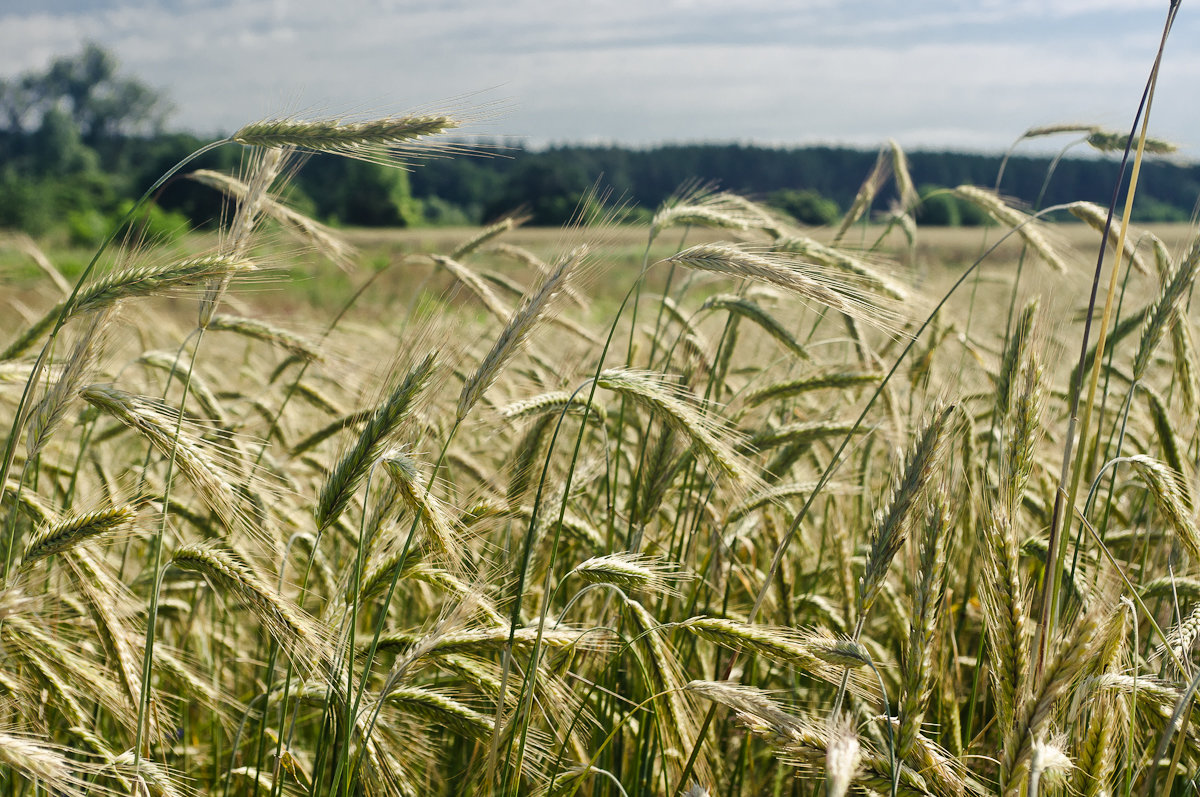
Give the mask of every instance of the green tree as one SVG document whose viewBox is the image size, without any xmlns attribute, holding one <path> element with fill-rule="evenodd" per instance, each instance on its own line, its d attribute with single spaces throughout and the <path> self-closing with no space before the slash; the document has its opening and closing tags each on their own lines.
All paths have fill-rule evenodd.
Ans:
<svg viewBox="0 0 1200 797">
<path fill-rule="evenodd" d="M 118 62 L 111 53 L 93 43 L 87 43 L 79 54 L 55 59 L 44 74 L 25 75 L 23 82 L 31 94 L 33 103 L 45 113 L 60 108 L 68 111 L 78 126 L 83 140 L 91 146 L 120 134 L 127 135 L 159 131 L 170 106 L 159 93 L 138 80 L 117 74 Z"/>
<path fill-rule="evenodd" d="M 840 210 L 836 202 L 811 189 L 780 189 L 768 195 L 767 204 L 785 212 L 803 224 L 819 226 L 832 224 L 839 218 Z"/>
<path fill-rule="evenodd" d="M 486 207 L 485 218 L 494 218 L 519 209 L 531 214 L 531 224 L 555 226 L 567 223 L 575 213 L 591 182 L 582 168 L 567 156 L 551 160 L 535 159 L 525 160 L 511 173 L 500 197 Z"/>
<path fill-rule="evenodd" d="M 422 220 L 421 204 L 412 197 L 407 171 L 366 162 L 334 157 L 317 157 L 307 166 L 300 179 L 300 187 L 311 199 L 318 216 L 341 224 L 361 226 L 393 226 L 404 227 L 418 225 Z"/>
<path fill-rule="evenodd" d="M 956 197 L 940 186 L 922 185 L 918 192 L 921 198 L 921 202 L 917 207 L 915 216 L 919 225 L 959 227 L 962 221 L 961 207 Z"/>
<path fill-rule="evenodd" d="M 35 174 L 50 177 L 59 177 L 94 171 L 98 169 L 98 158 L 95 152 L 84 145 L 77 122 L 59 108 L 53 108 L 43 115 L 41 124 L 31 141 L 30 153 L 32 170 Z"/>
</svg>

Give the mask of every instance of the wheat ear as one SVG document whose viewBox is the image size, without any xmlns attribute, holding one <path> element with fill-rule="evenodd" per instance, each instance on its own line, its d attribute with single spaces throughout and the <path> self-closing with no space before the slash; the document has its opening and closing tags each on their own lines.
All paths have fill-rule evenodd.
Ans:
<svg viewBox="0 0 1200 797">
<path fill-rule="evenodd" d="M 1186 413 L 1194 418 L 1200 405 L 1200 360 L 1193 336 L 1191 320 L 1181 308 L 1177 308 L 1171 326 L 1173 353 L 1172 361 L 1174 366 L 1176 383 L 1179 387 Z"/>
<path fill-rule="evenodd" d="M 858 642 L 821 633 L 802 633 L 791 629 L 750 624 L 730 619 L 710 617 L 694 617 L 680 623 L 679 627 L 698 637 L 730 648 L 750 651 L 774 661 L 797 667 L 812 676 L 830 683 L 840 683 L 843 668 L 857 669 L 868 665 L 872 658 Z M 860 694 L 870 694 L 870 681 L 855 679 L 850 684 Z"/>
<path fill-rule="evenodd" d="M 1200 270 L 1200 236 L 1197 236 L 1185 256 L 1168 276 L 1159 295 L 1149 307 L 1133 364 L 1133 379 L 1138 381 L 1144 376 L 1150 360 L 1178 306 L 1190 294 L 1191 288 Z"/>
<path fill-rule="evenodd" d="M 928 424 L 914 436 L 901 471 L 895 477 L 884 511 L 879 513 L 870 537 L 869 546 L 864 572 L 859 584 L 857 610 L 860 625 L 877 597 L 893 558 L 907 537 L 915 518 L 917 508 L 936 469 L 939 453 L 947 433 L 951 416 L 956 410 L 954 404 L 934 411 Z"/>
<path fill-rule="evenodd" d="M 843 274 L 829 274 L 795 254 L 727 244 L 701 244 L 689 248 L 667 258 L 661 262 L 677 264 L 692 269 L 760 282 L 780 288 L 802 299 L 843 313 L 854 318 L 889 330 L 896 326 L 901 314 L 896 301 L 862 289 Z"/>
<path fill-rule="evenodd" d="M 245 145 L 271 148 L 292 147 L 301 151 L 336 154 L 377 163 L 392 164 L 400 156 L 436 152 L 438 148 L 430 145 L 419 146 L 419 140 L 461 126 L 461 122 L 447 115 L 421 115 L 395 116 L 365 121 L 314 120 L 308 121 L 288 119 L 265 120 L 244 126 L 231 136 L 232 140 Z M 444 145 L 443 149 L 454 149 L 453 145 Z"/>
<path fill-rule="evenodd" d="M 487 243 L 519 226 L 530 218 L 526 216 L 507 216 L 495 222 L 486 226 L 476 234 L 459 245 L 449 254 L 449 258 L 456 261 L 460 261 L 474 252 Z"/>
<path fill-rule="evenodd" d="M 136 512 L 131 505 L 108 507 L 100 510 L 72 515 L 43 527 L 27 544 L 22 559 L 22 568 L 27 567 L 40 560 L 67 550 L 90 540 L 94 540 L 118 531 L 132 522 Z"/>
<path fill-rule="evenodd" d="M 985 631 L 991 665 L 989 669 L 993 688 L 997 717 L 1002 728 L 1010 727 L 1014 717 L 1023 706 L 1025 687 L 1029 677 L 1030 651 L 1030 636 L 1028 598 L 1020 573 L 1020 549 L 1007 507 L 995 506 L 983 519 L 982 527 L 985 555 L 983 561 L 984 578 L 980 590 L 980 600 L 986 620 Z"/>
<path fill-rule="evenodd" d="M 156 265 L 125 268 L 84 286 L 73 299 L 60 302 L 26 330 L 0 354 L 0 360 L 14 359 L 28 351 L 61 317 L 65 319 L 81 314 L 106 308 L 124 299 L 144 297 L 177 289 L 202 285 L 213 279 L 219 279 L 253 271 L 256 267 L 249 260 L 218 255 L 209 255 Z"/>
<path fill-rule="evenodd" d="M 1160 510 L 1166 518 L 1180 541 L 1195 560 L 1200 561 L 1200 534 L 1192 518 L 1190 497 L 1184 490 L 1182 477 L 1159 461 L 1146 455 L 1135 455 L 1124 459 L 1134 468 L 1148 488 Z"/>
<path fill-rule="evenodd" d="M 345 510 L 355 489 L 384 451 L 389 438 L 414 410 L 417 399 L 432 380 L 437 361 L 436 354 L 431 353 L 412 368 L 371 415 L 360 435 L 334 466 L 321 490 L 315 512 L 318 528 L 325 529 Z"/>
<path fill-rule="evenodd" d="M 461 391 L 456 411 L 456 420 L 462 420 L 483 394 L 496 380 L 503 369 L 520 350 L 539 323 L 549 311 L 553 301 L 560 293 L 574 270 L 579 267 L 587 255 L 587 247 L 580 247 L 561 260 L 536 288 L 527 294 L 519 307 L 514 311 L 489 352 L 465 383 Z"/>
<path fill-rule="evenodd" d="M 752 484 L 752 470 L 723 438 L 732 436 L 717 420 L 699 410 L 697 400 L 681 388 L 660 375 L 641 371 L 612 369 L 601 372 L 597 381 L 599 386 L 616 392 L 649 409 L 671 426 L 689 438 L 699 453 L 707 459 L 711 465 L 741 484 Z"/>
<path fill-rule="evenodd" d="M 1107 224 L 1108 212 L 1106 208 L 1091 202 L 1077 201 L 1067 205 L 1067 209 L 1075 216 L 1086 223 L 1094 230 L 1103 234 L 1107 230 L 1107 245 L 1114 250 L 1121 238 L 1120 231 L 1113 226 Z M 1137 250 L 1137 244 L 1127 237 L 1124 242 L 1122 255 L 1139 272 L 1143 274 L 1149 274 L 1150 270 L 1145 261 Z"/>
<path fill-rule="evenodd" d="M 726 192 L 709 192 L 701 189 L 697 191 L 685 191 L 667 200 L 658 210 L 651 221 L 651 235 L 655 236 L 664 230 L 674 226 L 685 225 L 734 230 L 748 230 L 758 226 L 762 220 L 762 214 L 749 209 L 745 202 Z"/>
<path fill-rule="evenodd" d="M 220 592 L 234 595 L 251 609 L 275 636 L 288 644 L 292 649 L 302 653 L 321 643 L 310 621 L 278 592 L 272 589 L 253 571 L 229 552 L 213 543 L 200 543 L 181 546 L 172 555 L 172 564 L 180 568 L 200 573 Z"/>
<path fill-rule="evenodd" d="M 454 527 L 454 522 L 444 502 L 426 488 L 429 480 L 417 461 L 403 451 L 393 450 L 384 455 L 381 460 L 382 466 L 396 488 L 401 501 L 417 518 L 425 532 L 427 540 L 443 555 L 456 565 L 462 558 L 461 544 Z"/>
<path fill-rule="evenodd" d="M 561 628 L 550 628 L 540 629 L 534 627 L 511 629 L 506 625 L 501 625 L 494 628 L 453 632 L 439 634 L 431 639 L 423 635 L 400 631 L 385 633 L 380 637 L 379 650 L 400 653 L 408 653 L 418 649 L 422 657 L 461 655 L 489 655 L 506 648 L 511 637 L 514 648 L 527 650 L 537 644 L 555 650 L 599 648 L 602 644 L 599 637 L 593 632 Z"/>
<path fill-rule="evenodd" d="M 292 152 L 291 148 L 259 148 L 254 150 L 249 160 L 249 174 L 246 192 L 238 198 L 233 216 L 223 234 L 220 250 L 222 254 L 241 258 L 249 250 L 252 235 L 258 226 L 264 211 L 264 205 L 269 199 L 268 193 Z M 209 281 L 199 307 L 199 327 L 203 329 L 207 327 L 231 281 L 229 275 Z"/>
<path fill-rule="evenodd" d="M 998 222 L 1007 226 L 1014 230 L 1030 248 L 1034 250 L 1046 263 L 1056 270 L 1065 273 L 1068 269 L 1067 263 L 1050 242 L 1042 230 L 1031 217 L 1008 205 L 995 193 L 970 185 L 961 185 L 953 189 L 953 193 L 977 206 Z"/>
<path fill-rule="evenodd" d="M 830 721 L 829 738 L 826 751 L 826 797 L 844 797 L 853 781 L 857 777 L 861 758 L 861 748 L 858 738 L 848 720 L 843 718 Z"/>
<path fill-rule="evenodd" d="M 1108 153 L 1124 151 L 1128 140 L 1128 134 L 1097 129 L 1093 129 L 1087 137 L 1087 144 L 1098 151 Z M 1150 137 L 1145 137 L 1139 143 L 1146 153 L 1153 154 L 1170 154 L 1178 149 L 1177 145 L 1167 141 Z"/>
<path fill-rule="evenodd" d="M 508 257 L 528 266 L 543 277 L 550 273 L 551 267 L 533 253 L 524 248 L 505 243 L 497 243 L 490 247 L 489 251 Z M 588 308 L 588 301 L 572 285 L 568 284 L 564 288 L 564 293 L 578 306 L 584 309 Z"/>
<path fill-rule="evenodd" d="M 918 559 L 918 573 L 913 589 L 910 631 L 901 670 L 903 693 L 899 711 L 899 729 L 896 741 L 896 756 L 901 759 L 907 759 L 919 734 L 931 688 L 934 641 L 938 626 L 946 562 L 946 545 L 950 534 L 952 521 L 949 508 L 943 499 L 934 499 L 927 510 L 924 532 L 921 538 Z"/>
<path fill-rule="evenodd" d="M 226 314 L 214 314 L 208 324 L 208 329 L 231 332 L 252 339 L 261 341 L 284 350 L 306 362 L 320 361 L 324 358 L 317 344 L 287 330 L 260 320 Z"/>
<path fill-rule="evenodd" d="M 68 794 L 84 793 L 87 789 L 87 782 L 78 773 L 89 769 L 86 764 L 71 761 L 65 751 L 38 740 L 8 732 L 0 731 L 0 764 L 13 773 L 19 775 L 29 783 L 35 783 L 59 793 Z"/>
<path fill-rule="evenodd" d="M 510 315 L 510 310 L 507 304 L 498 297 L 481 277 L 473 270 L 451 258 L 436 254 L 430 256 L 434 263 L 444 269 L 476 295 L 487 310 L 501 322 L 506 322 Z"/>
<path fill-rule="evenodd" d="M 873 290 L 881 292 L 894 299 L 902 301 L 909 298 L 909 291 L 885 275 L 881 274 L 861 259 L 805 236 L 793 236 L 776 241 L 776 250 L 795 253 L 809 259 L 814 262 L 851 275 Z"/>
<path fill-rule="evenodd" d="M 85 401 L 141 435 L 164 457 L 173 458 L 180 471 L 197 490 L 210 508 L 229 526 L 235 525 L 241 516 L 240 509 L 243 502 L 228 476 L 228 468 L 210 454 L 211 447 L 180 426 L 173 410 L 156 402 L 106 386 L 92 385 L 82 390 L 80 394 Z"/>
<path fill-rule="evenodd" d="M 907 158 L 902 148 L 894 139 L 888 139 L 888 145 L 891 155 L 891 166 L 901 209 L 906 213 L 912 210 L 920 202 L 920 198 L 915 188 L 910 172 Z"/>
<path fill-rule="evenodd" d="M 577 575 L 587 582 L 613 584 L 627 592 L 643 590 L 660 595 L 677 595 L 676 583 L 687 578 L 686 574 L 680 573 L 673 563 L 658 558 L 627 552 L 620 552 L 591 558 L 573 567 L 567 575 Z"/>
<path fill-rule="evenodd" d="M 1003 418 L 1009 411 L 1016 376 L 1022 366 L 1033 340 L 1034 328 L 1038 313 L 1039 300 L 1035 298 L 1023 307 L 1010 334 L 999 364 L 996 381 L 996 409 L 998 418 Z"/>
<path fill-rule="evenodd" d="M 414 716 L 467 737 L 483 741 L 491 740 L 494 729 L 494 722 L 491 718 L 440 692 L 418 688 L 392 688 L 383 696 L 382 701 L 388 706 L 399 710 L 405 714 Z"/>
<path fill-rule="evenodd" d="M 745 318 L 757 325 L 786 349 L 802 359 L 812 360 L 807 351 L 783 325 L 760 305 L 749 298 L 731 294 L 721 294 L 709 298 L 701 306 L 700 310 L 723 310 L 738 317 Z"/>
<path fill-rule="evenodd" d="M 95 365 L 105 342 L 105 333 L 112 316 L 110 310 L 96 314 L 88 328 L 83 331 L 57 381 L 47 390 L 46 394 L 31 412 L 27 436 L 27 459 L 33 459 L 61 424 L 73 399 Z"/>
<path fill-rule="evenodd" d="M 771 384 L 747 393 L 742 401 L 748 407 L 755 407 L 767 402 L 788 399 L 809 392 L 826 389 L 841 390 L 850 389 L 878 383 L 882 380 L 882 374 L 868 371 L 840 371 L 814 374 Z"/>
<path fill-rule="evenodd" d="M 1094 609 L 1080 619 L 1064 647 L 1046 667 L 1039 686 L 1031 693 L 1004 736 L 1003 753 L 1000 770 L 1001 784 L 1005 794 L 1015 796 L 1021 793 L 1033 761 L 1035 745 L 1046 733 L 1054 705 L 1096 665 L 1095 656 L 1106 637 L 1100 632 L 1108 618 L 1104 610 Z"/>
<path fill-rule="evenodd" d="M 832 242 L 836 245 L 850 228 L 856 223 L 869 208 L 888 177 L 891 166 L 891 158 L 881 150 L 872 169 L 860 187 L 850 207 L 841 220 L 833 236 Z"/>
<path fill-rule="evenodd" d="M 262 212 L 300 235 L 340 268 L 347 269 L 352 265 L 356 253 L 353 247 L 337 235 L 334 230 L 300 213 L 269 196 L 263 196 L 260 201 Z M 187 174 L 188 178 L 223 192 L 243 203 L 251 195 L 251 186 L 232 176 L 210 170 L 202 169 Z"/>
</svg>

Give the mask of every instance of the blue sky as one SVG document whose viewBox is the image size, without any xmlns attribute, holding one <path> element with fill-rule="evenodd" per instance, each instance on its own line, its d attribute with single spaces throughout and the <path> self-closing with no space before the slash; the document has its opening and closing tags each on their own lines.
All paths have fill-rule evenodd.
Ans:
<svg viewBox="0 0 1200 797">
<path fill-rule="evenodd" d="M 792 1 L 749 0 L 220 0 L 0 0 L 0 76 L 38 68 L 90 38 L 115 51 L 125 70 L 166 91 L 177 107 L 171 124 L 204 133 L 226 132 L 250 120 L 286 114 L 381 114 L 415 109 L 481 110 L 475 133 L 521 137 L 532 143 L 580 141 L 650 144 L 665 141 L 753 141 L 773 144 L 838 143 L 873 146 L 892 136 L 907 147 L 1001 150 L 1028 126 L 1071 121 L 1127 129 L 1167 10 L 1167 0 Z M 1200 8 L 1184 3 L 1170 40 L 1152 122 L 1153 133 L 1179 143 L 1190 157 L 1200 157 Z"/>
</svg>

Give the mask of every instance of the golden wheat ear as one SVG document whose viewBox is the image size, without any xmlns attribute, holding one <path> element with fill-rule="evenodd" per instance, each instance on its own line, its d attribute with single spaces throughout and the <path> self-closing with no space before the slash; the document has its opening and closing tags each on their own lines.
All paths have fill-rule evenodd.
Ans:
<svg viewBox="0 0 1200 797">
<path fill-rule="evenodd" d="M 339 267 L 345 270 L 352 267 L 357 251 L 334 230 L 298 212 L 270 196 L 263 196 L 260 201 L 262 213 L 272 218 L 310 244 Z M 187 178 L 221 191 L 237 201 L 244 202 L 252 195 L 252 186 L 233 176 L 210 170 L 202 169 L 188 173 Z"/>
<path fill-rule="evenodd" d="M 1046 234 L 1044 227 L 1036 220 L 1006 203 L 995 193 L 970 185 L 961 185 L 953 189 L 953 193 L 978 207 L 998 222 L 1013 229 L 1031 249 L 1037 253 L 1041 259 L 1057 271 L 1066 273 L 1069 269 L 1068 262 L 1050 240 Z"/>
<path fill-rule="evenodd" d="M 880 284 L 881 278 L 873 273 L 867 275 L 851 273 L 841 266 L 831 267 L 814 262 L 813 258 L 791 252 L 751 246 L 724 244 L 698 244 L 668 257 L 661 262 L 685 267 L 689 269 L 767 284 L 785 291 L 808 304 L 827 308 L 893 333 L 897 332 L 904 316 L 903 306 L 893 297 L 882 294 L 874 287 Z"/>
</svg>

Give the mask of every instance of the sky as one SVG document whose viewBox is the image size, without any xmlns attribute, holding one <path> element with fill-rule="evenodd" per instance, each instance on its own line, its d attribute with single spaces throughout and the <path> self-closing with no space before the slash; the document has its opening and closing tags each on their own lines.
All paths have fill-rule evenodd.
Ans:
<svg viewBox="0 0 1200 797">
<path fill-rule="evenodd" d="M 77 52 L 86 39 L 113 50 L 124 71 L 165 92 L 176 106 L 168 124 L 205 135 L 226 134 L 245 123 L 271 117 L 377 116 L 414 111 L 446 111 L 472 119 L 467 132 L 523 139 L 530 146 L 571 142 L 647 145 L 680 141 L 752 142 L 772 145 L 835 144 L 874 147 L 892 137 L 908 149 L 1002 150 L 1030 126 L 1075 121 L 1128 131 L 1168 12 L 1165 0 L 450 0 L 0 0 L 0 78 L 43 68 L 56 56 Z M 1152 115 L 1151 134 L 1175 142 L 1187 158 L 1200 159 L 1200 7 L 1184 2 L 1168 43 Z"/>
</svg>

